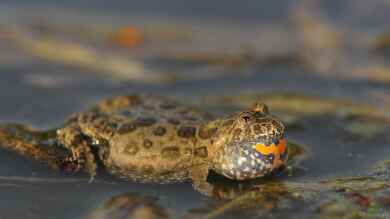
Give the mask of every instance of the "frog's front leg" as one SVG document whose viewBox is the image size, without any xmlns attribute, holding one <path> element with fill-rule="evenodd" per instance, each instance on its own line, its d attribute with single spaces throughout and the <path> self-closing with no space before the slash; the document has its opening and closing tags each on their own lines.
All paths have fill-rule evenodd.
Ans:
<svg viewBox="0 0 390 219">
<path fill-rule="evenodd" d="M 209 173 L 209 166 L 205 164 L 203 165 L 195 166 L 190 169 L 190 177 L 192 181 L 192 184 L 195 190 L 207 196 L 213 196 L 214 192 L 214 185 L 213 185 L 207 181 L 207 180 Z"/>
<path fill-rule="evenodd" d="M 216 184 L 215 185 L 207 181 L 209 173 L 209 168 L 208 164 L 203 166 L 199 166 L 195 167 L 190 170 L 190 176 L 192 179 L 192 184 L 195 190 L 196 190 L 202 194 L 207 196 L 224 199 L 231 199 L 239 194 L 243 191 L 250 189 L 250 186 L 245 184 L 230 184 L 226 185 Z"/>
<path fill-rule="evenodd" d="M 91 180 L 93 180 L 97 170 L 97 162 L 95 156 L 87 139 L 82 133 L 80 129 L 76 123 L 75 124 L 67 126 L 61 129 L 57 130 L 57 137 L 60 144 L 64 147 L 71 151 L 71 155 L 65 159 L 64 165 L 65 163 L 77 164 L 73 171 L 76 172 L 83 168 L 90 174 Z"/>
</svg>

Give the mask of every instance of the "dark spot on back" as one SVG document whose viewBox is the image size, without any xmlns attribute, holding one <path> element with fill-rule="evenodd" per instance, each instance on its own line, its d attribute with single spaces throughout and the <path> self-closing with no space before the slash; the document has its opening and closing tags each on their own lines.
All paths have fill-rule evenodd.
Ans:
<svg viewBox="0 0 390 219">
<path fill-rule="evenodd" d="M 209 128 L 203 127 L 199 129 L 199 134 L 198 132 L 199 137 L 203 139 L 207 139 L 210 138 L 216 134 L 217 130 L 217 128 Z"/>
<path fill-rule="evenodd" d="M 121 125 L 117 132 L 119 133 L 117 134 L 124 134 L 128 133 L 133 132 L 136 128 L 135 124 L 131 123 L 126 123 L 122 125 Z"/>
<path fill-rule="evenodd" d="M 158 121 L 154 118 L 150 117 L 140 117 L 138 118 L 133 122 L 137 125 L 136 126 L 144 127 L 149 126 L 150 126 L 156 123 Z"/>
<path fill-rule="evenodd" d="M 260 123 L 264 124 L 269 123 L 269 118 L 256 118 L 255 122 L 256 120 L 256 123 Z"/>
<path fill-rule="evenodd" d="M 208 152 L 207 147 L 203 146 L 204 147 L 196 148 L 195 151 L 194 155 L 198 157 L 205 158 L 208 156 Z"/>
<path fill-rule="evenodd" d="M 152 141 L 148 139 L 144 139 L 144 140 L 143 144 L 144 148 L 148 149 L 152 147 L 153 146 L 153 142 Z"/>
<path fill-rule="evenodd" d="M 92 122 L 99 118 L 99 114 L 95 113 L 85 113 L 87 114 L 82 114 L 80 117 L 80 121 L 81 123 L 85 123 Z"/>
<path fill-rule="evenodd" d="M 162 136 L 166 133 L 166 129 L 164 127 L 160 126 L 156 127 L 153 131 L 153 134 L 157 136 Z"/>
<path fill-rule="evenodd" d="M 111 134 L 116 130 L 117 126 L 117 124 L 112 122 L 108 120 L 107 116 L 103 116 L 103 115 L 99 117 L 92 121 L 91 122 L 91 127 L 92 127 L 102 133 Z"/>
<path fill-rule="evenodd" d="M 184 126 L 179 129 L 177 133 L 179 137 L 186 138 L 196 137 L 195 136 L 196 132 L 196 128 L 191 126 Z"/>
<path fill-rule="evenodd" d="M 99 126 L 106 126 L 107 122 L 105 119 L 106 118 L 99 117 L 101 118 L 97 118 L 95 121 L 95 123 Z"/>
<path fill-rule="evenodd" d="M 253 126 L 253 130 L 255 134 L 261 134 L 263 132 L 262 129 L 261 125 L 257 124 Z"/>
<path fill-rule="evenodd" d="M 190 148 L 184 148 L 183 153 L 185 156 L 190 156 L 192 153 L 192 149 Z"/>
<path fill-rule="evenodd" d="M 170 146 L 165 148 L 164 148 L 161 153 L 162 157 L 166 159 L 173 160 L 178 159 L 180 155 L 180 149 L 178 147 L 174 146 Z"/>
</svg>

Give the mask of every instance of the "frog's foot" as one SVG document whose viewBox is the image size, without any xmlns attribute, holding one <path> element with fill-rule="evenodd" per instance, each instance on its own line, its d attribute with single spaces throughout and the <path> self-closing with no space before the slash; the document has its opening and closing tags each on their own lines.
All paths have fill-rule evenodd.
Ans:
<svg viewBox="0 0 390 219">
<path fill-rule="evenodd" d="M 81 169 L 85 169 L 86 171 L 90 176 L 90 181 L 94 181 L 93 180 L 96 175 L 97 167 L 97 163 L 95 159 L 95 156 L 91 150 L 91 148 L 87 145 L 85 141 L 84 141 L 76 145 L 72 146 L 69 148 L 71 151 L 71 155 L 64 160 L 63 165 L 63 170 L 69 168 L 69 164 L 71 164 L 72 165 L 71 170 L 73 172 L 77 172 L 81 170 Z"/>
<path fill-rule="evenodd" d="M 59 129 L 57 132 L 59 143 L 61 144 L 71 152 L 69 156 L 63 161 L 62 170 L 66 171 L 77 172 L 83 169 L 90 175 L 90 181 L 92 181 L 96 175 L 97 169 L 97 162 L 94 154 L 89 144 L 87 139 L 79 132 L 77 127 L 66 127 L 68 128 Z"/>
<path fill-rule="evenodd" d="M 191 169 L 190 174 L 192 181 L 193 188 L 197 191 L 206 196 L 222 199 L 231 199 L 242 193 L 242 192 L 250 189 L 250 185 L 242 184 L 215 184 L 215 185 L 207 181 L 209 170 L 207 166 L 198 168 L 198 167 Z"/>
<path fill-rule="evenodd" d="M 214 197 L 214 185 L 206 181 L 194 180 L 193 179 L 192 184 L 194 189 L 200 193 L 206 196 Z"/>
<path fill-rule="evenodd" d="M 207 179 L 209 172 L 209 168 L 206 166 L 198 166 L 200 167 L 195 167 L 190 170 L 190 177 L 192 181 L 192 185 L 194 189 L 204 195 L 209 196 L 214 196 L 214 185 L 213 185 L 207 181 Z"/>
</svg>

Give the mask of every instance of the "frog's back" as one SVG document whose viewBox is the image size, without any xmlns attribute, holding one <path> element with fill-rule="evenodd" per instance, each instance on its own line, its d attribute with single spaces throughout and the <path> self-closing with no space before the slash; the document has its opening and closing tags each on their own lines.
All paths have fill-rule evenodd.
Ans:
<svg viewBox="0 0 390 219">
<path fill-rule="evenodd" d="M 195 147 L 197 140 L 197 134 L 200 126 L 210 120 L 210 116 L 207 114 L 165 98 L 146 95 L 123 96 L 103 101 L 98 105 L 89 111 L 80 115 L 78 120 L 82 132 L 101 144 L 105 142 L 102 147 L 99 147 L 99 155 L 105 166 L 109 171 L 121 177 L 136 181 L 157 182 L 163 182 L 182 181 L 188 178 L 188 172 L 193 162 Z"/>
</svg>

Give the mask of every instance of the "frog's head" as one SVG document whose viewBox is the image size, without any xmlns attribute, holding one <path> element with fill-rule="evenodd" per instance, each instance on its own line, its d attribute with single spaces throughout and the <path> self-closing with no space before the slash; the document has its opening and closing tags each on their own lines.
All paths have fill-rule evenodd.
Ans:
<svg viewBox="0 0 390 219">
<path fill-rule="evenodd" d="M 256 103 L 253 108 L 235 115 L 233 118 L 233 122 L 227 129 L 227 137 L 220 151 L 217 152 L 215 170 L 229 178 L 241 180 L 256 178 L 264 175 L 282 166 L 287 159 L 287 152 L 285 136 L 285 127 L 278 119 L 270 115 L 267 106 L 261 103 Z"/>
</svg>

